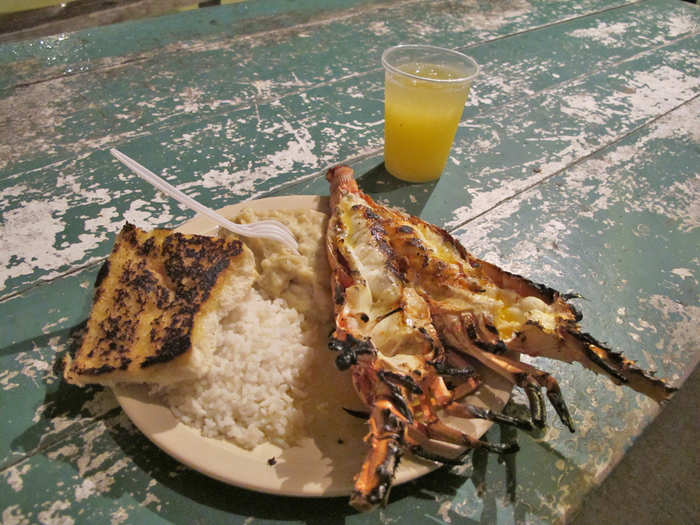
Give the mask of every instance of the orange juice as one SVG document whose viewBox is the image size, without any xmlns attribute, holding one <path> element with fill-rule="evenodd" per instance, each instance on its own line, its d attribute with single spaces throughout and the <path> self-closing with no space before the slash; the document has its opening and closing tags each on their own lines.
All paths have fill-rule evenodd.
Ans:
<svg viewBox="0 0 700 525">
<path fill-rule="evenodd" d="M 471 81 L 459 82 L 449 80 L 463 78 L 464 74 L 448 67 L 429 63 L 412 62 L 396 65 L 395 69 L 412 76 L 390 71 L 386 71 L 385 90 L 385 167 L 394 177 L 411 182 L 423 182 L 437 179 L 445 167 L 467 97 Z"/>
</svg>

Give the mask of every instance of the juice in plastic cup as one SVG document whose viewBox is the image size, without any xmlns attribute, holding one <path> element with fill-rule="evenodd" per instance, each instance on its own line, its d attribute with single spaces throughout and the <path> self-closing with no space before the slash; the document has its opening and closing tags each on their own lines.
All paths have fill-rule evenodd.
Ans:
<svg viewBox="0 0 700 525">
<path fill-rule="evenodd" d="M 478 73 L 478 66 L 473 59 L 455 51 L 431 46 L 415 45 L 399 45 L 386 50 L 382 57 L 385 73 L 385 167 L 394 177 L 411 182 L 425 182 L 439 178 L 446 164 L 472 81 Z"/>
</svg>

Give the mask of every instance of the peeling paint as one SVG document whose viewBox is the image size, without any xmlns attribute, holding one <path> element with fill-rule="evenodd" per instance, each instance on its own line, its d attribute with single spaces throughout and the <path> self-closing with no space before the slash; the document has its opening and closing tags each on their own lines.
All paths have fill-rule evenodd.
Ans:
<svg viewBox="0 0 700 525">
<path fill-rule="evenodd" d="M 103 148 L 115 145 L 134 152 L 181 189 L 214 204 L 266 195 L 299 176 L 316 192 L 327 188 L 318 176 L 330 163 L 367 158 L 381 162 L 383 91 L 379 57 L 383 48 L 407 36 L 453 47 L 462 46 L 484 57 L 482 78 L 474 86 L 445 176 L 436 186 L 403 188 L 381 175 L 375 182 L 379 201 L 418 211 L 457 233 L 470 251 L 516 272 L 560 283 L 576 282 L 596 294 L 603 288 L 619 305 L 593 297 L 581 303 L 586 322 L 633 353 L 635 358 L 679 384 L 697 362 L 699 308 L 687 300 L 697 285 L 698 257 L 679 252 L 700 227 L 700 179 L 688 176 L 692 147 L 700 142 L 698 57 L 686 52 L 696 42 L 697 18 L 691 10 L 649 1 L 585 16 L 596 2 L 570 4 L 466 0 L 460 4 L 405 2 L 325 13 L 304 23 L 274 31 L 164 43 L 162 50 L 95 60 L 91 76 L 57 78 L 18 88 L 0 98 L 0 115 L 11 117 L 0 141 L 0 169 L 5 170 L 0 198 L 0 287 L 22 292 L 6 301 L 31 302 L 26 288 L 104 259 L 112 236 L 126 219 L 144 228 L 181 221 L 189 214 L 142 184 L 106 156 Z M 13 503 L 2 510 L 2 523 L 68 523 L 89 521 L 91 510 L 104 512 L 99 518 L 117 525 L 157 513 L 171 520 L 187 501 L 214 522 L 223 510 L 181 496 L 203 480 L 153 449 L 144 458 L 127 448 L 131 442 L 149 446 L 121 412 L 110 391 L 64 391 L 52 366 L 69 345 L 64 331 L 84 320 L 53 305 L 35 324 L 31 338 L 8 336 L 19 347 L 2 364 L 0 391 L 29 407 L 12 429 L 17 441 L 5 454 L 13 463 L 0 478 L 7 493 L 47 490 L 43 465 L 49 461 L 60 481 L 48 480 L 51 492 L 29 509 Z M 571 513 L 617 461 L 658 408 L 650 402 L 576 366 L 524 358 L 556 376 L 569 400 L 578 431 L 573 436 L 555 422 L 541 438 L 518 435 L 525 453 L 518 457 L 518 501 L 507 502 L 503 465 L 490 458 L 483 481 L 470 463 L 453 471 L 463 478 L 452 492 L 434 484 L 453 477 L 443 472 L 416 482 L 420 517 L 443 524 L 461 520 L 549 523 Z M 611 256 L 634 261 L 636 246 L 679 247 L 653 278 L 643 280 Z M 526 46 L 535 36 L 581 49 L 582 65 L 553 50 L 533 52 Z M 401 523 L 402 503 L 392 503 L 378 513 L 381 523 Z M 80 278 L 68 300 L 87 300 L 92 281 Z M 238 60 L 236 71 L 217 76 L 216 60 L 230 62 Z M 238 522 L 256 522 L 246 506 L 238 511 Z M 166 500 L 163 495 L 173 480 L 182 492 Z M 345 50 L 351 33 L 363 44 Z M 658 168 L 656 185 L 645 170 Z"/>
</svg>

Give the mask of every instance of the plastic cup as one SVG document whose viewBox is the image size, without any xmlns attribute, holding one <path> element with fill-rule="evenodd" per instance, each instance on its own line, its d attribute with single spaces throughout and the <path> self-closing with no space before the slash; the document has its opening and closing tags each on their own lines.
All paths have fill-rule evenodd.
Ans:
<svg viewBox="0 0 700 525">
<path fill-rule="evenodd" d="M 400 45 L 387 49 L 382 56 L 382 64 L 385 70 L 385 142 L 384 157 L 386 170 L 399 179 L 411 182 L 428 182 L 439 178 L 447 162 L 452 144 L 473 79 L 478 75 L 479 66 L 472 58 L 453 50 L 427 45 Z"/>
</svg>

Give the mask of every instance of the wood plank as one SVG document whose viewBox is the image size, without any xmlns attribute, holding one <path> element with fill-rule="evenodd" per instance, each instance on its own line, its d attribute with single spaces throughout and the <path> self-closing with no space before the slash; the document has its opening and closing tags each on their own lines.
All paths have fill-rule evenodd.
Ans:
<svg viewBox="0 0 700 525">
<path fill-rule="evenodd" d="M 59 77 L 79 75 L 85 76 L 96 70 L 139 59 L 141 55 L 161 51 L 167 45 L 179 46 L 184 49 L 196 45 L 197 41 L 240 37 L 260 32 L 273 31 L 308 22 L 313 19 L 327 18 L 339 11 L 362 7 L 368 0 L 327 0 L 322 9 L 316 0 L 295 0 L 293 7 L 286 0 L 268 0 L 264 2 L 248 2 L 142 20 L 133 20 L 123 24 L 117 24 L 19 42 L 5 43 L 1 47 L 8 52 L 0 54 L 0 64 L 6 74 L 0 81 L 0 90 L 21 84 L 31 84 Z"/>
<path fill-rule="evenodd" d="M 244 524 L 252 522 L 283 523 L 343 521 L 354 524 L 373 524 L 377 522 L 377 514 L 359 514 L 347 505 L 347 498 L 326 498 L 308 499 L 274 496 L 252 492 L 223 484 L 176 463 L 132 428 L 127 420 L 116 416 L 94 424 L 60 444 L 56 444 L 5 471 L 8 492 L 12 491 L 13 499 L 5 510 L 5 516 L 30 522 L 37 521 L 40 516 L 58 521 L 70 517 L 76 524 L 113 521 L 158 523 L 195 522 Z M 529 498 L 506 504 L 506 467 L 494 457 L 477 456 L 456 472 L 441 469 L 418 480 L 393 488 L 391 502 L 387 511 L 400 522 L 415 522 L 416 515 L 445 517 L 457 523 L 474 514 L 484 523 L 494 523 L 499 515 L 529 523 L 550 523 L 560 517 L 559 508 L 551 502 L 531 498 L 546 493 L 554 477 L 562 476 L 551 453 L 526 435 L 521 440 L 528 457 L 537 462 L 541 477 L 517 465 L 519 488 L 525 487 Z M 496 430 L 488 434 L 490 441 L 501 439 Z M 477 493 L 476 484 L 487 490 L 480 497 Z M 563 494 L 559 502 L 567 503 L 571 498 Z M 585 476 L 580 472 L 576 479 L 585 483 Z"/>
<path fill-rule="evenodd" d="M 409 21 L 422 23 L 420 2 L 413 0 L 390 0 L 382 2 L 369 2 L 365 0 L 327 0 L 321 8 L 316 0 L 296 0 L 292 6 L 286 0 L 268 0 L 264 2 L 247 2 L 180 14 L 119 24 L 31 41 L 3 44 L 6 53 L 0 54 L 0 66 L 4 67 L 6 74 L 0 81 L 0 89 L 22 84 L 30 84 L 62 76 L 81 75 L 135 60 L 150 58 L 166 49 L 176 52 L 207 45 L 216 40 L 235 40 L 258 34 L 266 35 L 332 23 L 339 20 L 379 12 L 383 21 L 406 16 Z M 486 3 L 469 0 L 433 2 L 435 8 L 451 18 L 450 30 L 470 23 L 487 32 L 508 24 L 511 32 L 523 31 L 531 28 L 639 2 L 635 1 L 583 0 L 571 6 L 545 0 Z"/>
<path fill-rule="evenodd" d="M 60 366 L 63 356 L 74 345 L 88 315 L 92 300 L 92 285 L 97 273 L 97 267 L 57 280 L 48 285 L 36 287 L 8 301 L 0 302 L 0 316 L 2 323 L 0 334 L 0 387 L 2 399 L 0 409 L 4 422 L 0 447 L 0 470 L 79 431 L 117 407 L 115 401 L 104 395 L 99 388 L 80 389 L 64 383 L 60 374 Z"/>
<path fill-rule="evenodd" d="M 437 223 L 454 227 L 620 137 L 695 96 L 698 91 L 699 59 L 686 53 L 698 45 L 697 36 L 685 36 L 660 46 L 653 40 L 643 52 L 618 62 L 602 62 L 601 71 L 593 75 L 572 74 L 561 84 L 553 77 L 530 76 L 529 65 L 516 76 L 511 68 L 499 74 L 499 63 L 489 63 L 485 77 L 502 77 L 482 92 L 475 86 L 475 96 L 484 110 L 470 109 L 458 134 L 452 160 L 439 183 L 417 187 L 397 183 L 385 174 L 376 182 L 377 195 Z M 158 172 L 164 170 L 168 178 L 207 204 L 219 206 L 276 191 L 299 193 L 326 193 L 326 182 L 313 176 L 338 161 L 369 157 L 361 167 L 365 171 L 380 164 L 382 137 L 382 73 L 367 73 L 359 92 L 356 79 L 352 78 L 218 117 L 136 137 L 132 141 L 116 144 Z M 102 151 L 89 151 L 79 156 L 0 179 L 1 209 L 5 219 L 2 242 L 4 296 L 15 292 L 36 279 L 48 279 L 103 258 L 110 249 L 112 236 L 126 218 L 145 227 L 176 224 L 190 215 L 128 176 Z M 543 39 L 550 30 L 590 46 L 586 31 L 608 22 L 575 21 L 563 34 L 560 25 L 537 32 Z M 533 95 L 517 98 L 517 91 L 498 99 L 496 85 L 512 78 L 532 78 Z M 486 45 L 505 48 L 503 64 L 516 64 L 513 50 L 518 48 L 504 39 Z M 655 23 L 670 11 L 658 5 L 643 16 L 644 24 Z M 284 189 L 290 173 L 313 178 L 306 184 Z M 638 35 L 641 23 L 632 25 L 632 33 Z M 113 178 L 104 178 L 104 170 L 113 170 Z M 492 96 L 496 103 L 492 106 L 483 100 Z M 559 59 L 570 62 L 568 54 Z M 624 31 L 616 37 L 624 41 Z"/>
</svg>

